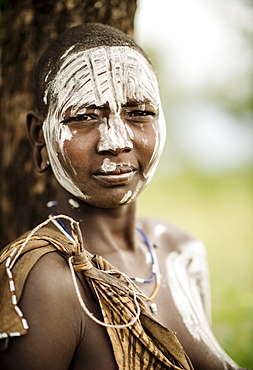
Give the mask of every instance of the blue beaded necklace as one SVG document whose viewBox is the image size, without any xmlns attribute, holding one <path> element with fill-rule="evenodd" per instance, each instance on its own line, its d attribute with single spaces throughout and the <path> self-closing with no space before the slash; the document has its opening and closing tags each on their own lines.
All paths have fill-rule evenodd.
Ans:
<svg viewBox="0 0 253 370">
<path fill-rule="evenodd" d="M 156 285 L 152 294 L 150 297 L 146 297 L 147 300 L 150 301 L 155 297 L 160 287 L 161 280 L 159 268 L 154 247 L 149 241 L 145 234 L 140 228 L 136 227 L 136 229 L 141 235 L 144 241 L 148 248 L 151 259 L 152 272 L 149 279 L 145 279 L 137 277 L 130 277 L 130 279 L 136 282 L 141 283 L 150 283 L 156 280 Z M 52 218 L 52 223 L 67 237 L 72 241 L 73 239 L 72 235 L 66 226 L 63 220 L 59 218 L 57 220 Z M 47 208 L 50 212 L 51 215 L 58 215 L 58 214 L 53 207 L 57 207 L 57 201 L 49 201 L 47 204 Z M 155 303 L 150 304 L 150 309 L 153 314 L 157 314 L 157 307 Z"/>
</svg>

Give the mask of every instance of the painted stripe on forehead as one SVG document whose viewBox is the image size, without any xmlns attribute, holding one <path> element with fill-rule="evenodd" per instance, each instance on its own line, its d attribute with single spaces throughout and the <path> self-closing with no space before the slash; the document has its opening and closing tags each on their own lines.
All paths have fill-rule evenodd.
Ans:
<svg viewBox="0 0 253 370">
<path fill-rule="evenodd" d="M 94 60 L 92 60 L 92 52 L 91 54 L 87 56 L 87 60 L 88 66 L 91 76 L 91 80 L 92 88 L 91 93 L 92 91 L 95 96 L 95 100 L 94 103 L 100 105 L 101 103 L 99 97 L 99 81 L 104 74 L 100 73 L 98 76 L 97 65 L 96 67 L 97 62 L 99 62 L 101 58 L 101 54 L 99 59 L 98 56 L 95 55 Z M 97 77 L 99 77 L 99 79 L 97 82 Z M 99 71 L 102 72 L 104 71 Z"/>
<path fill-rule="evenodd" d="M 108 67 L 107 70 L 110 74 L 110 78 L 108 78 L 108 83 L 110 86 L 114 96 L 114 100 L 116 103 L 125 101 L 125 97 L 124 84 L 121 83 L 124 79 L 124 73 L 122 73 L 122 67 L 124 68 L 126 64 L 125 62 L 124 64 L 124 54 L 120 53 L 119 52 L 118 50 L 113 52 L 110 48 L 109 50 L 109 54 L 107 60 Z M 114 107 L 115 111 L 118 107 Z M 121 88 L 118 86 L 121 85 Z"/>
<path fill-rule="evenodd" d="M 59 97 L 62 104 L 59 105 L 66 107 L 66 103 L 69 103 L 70 95 L 72 104 L 73 105 L 80 101 L 80 94 L 82 94 L 83 98 L 87 103 L 100 105 L 106 102 L 106 97 L 112 99 L 116 102 L 125 103 L 128 96 L 140 100 L 147 98 L 156 105 L 159 96 L 155 74 L 152 75 L 152 69 L 144 57 L 134 50 L 126 47 L 109 47 L 107 48 L 99 48 L 93 49 L 68 56 L 63 63 L 52 85 L 51 93 Z M 88 91 L 81 91 L 89 81 L 91 85 Z M 89 73 L 92 77 L 90 81 Z"/>
<path fill-rule="evenodd" d="M 95 84 L 96 77 L 96 73 L 94 70 L 94 64 L 92 60 L 86 55 L 82 52 L 71 56 L 70 60 L 67 60 L 62 66 L 58 74 L 66 74 L 67 78 L 62 89 L 58 89 L 65 91 L 65 94 L 61 94 L 61 103 L 62 101 L 61 109 L 67 108 L 69 101 L 72 100 L 72 105 L 78 104 L 83 98 L 82 89 L 84 89 L 87 84 L 91 81 L 92 86 L 85 91 L 85 94 L 87 97 L 91 94 L 95 94 L 96 97 L 98 97 L 98 91 L 97 80 Z M 95 103 L 94 99 L 88 99 L 90 103 Z M 107 71 L 103 71 L 98 73 L 100 76 Z M 76 100 L 74 100 L 74 94 L 76 94 Z M 57 88 L 55 91 L 57 94 Z"/>
<path fill-rule="evenodd" d="M 83 53 L 78 53 L 80 54 L 74 54 L 69 56 L 61 66 L 58 73 L 65 73 L 67 70 L 68 72 L 69 67 L 72 69 L 74 69 L 78 67 L 83 60 Z M 84 68 L 87 66 L 87 62 L 86 60 L 85 64 L 81 65 L 80 68 Z M 71 76 L 70 77 L 71 79 Z"/>
<path fill-rule="evenodd" d="M 59 110 L 64 109 L 73 95 L 79 91 L 80 87 L 80 75 L 78 79 L 70 72 L 78 68 L 75 73 L 76 74 L 82 73 L 83 74 L 86 69 L 86 75 L 83 76 L 84 80 L 87 84 L 90 79 L 90 73 L 87 68 L 87 64 L 79 63 L 84 60 L 80 54 L 80 56 L 76 55 L 71 55 L 67 61 L 67 62 L 62 65 L 57 75 L 62 74 L 65 78 L 60 79 L 60 81 L 54 78 L 54 82 L 51 87 L 51 93 L 57 96 L 57 102 L 59 105 Z M 58 93 L 62 94 L 61 95 L 61 99 L 59 99 Z M 57 80 L 57 85 L 56 83 Z"/>
<path fill-rule="evenodd" d="M 69 49 L 67 49 L 65 53 L 62 55 L 60 59 L 62 59 L 66 56 L 72 51 L 75 46 L 76 45 L 72 45 Z"/>
<path fill-rule="evenodd" d="M 111 48 L 106 49 L 102 48 L 94 51 L 94 56 L 92 52 L 88 56 L 91 68 L 92 68 L 92 86 L 95 86 L 93 92 L 95 96 L 95 104 L 100 105 L 105 103 L 103 97 L 107 91 L 107 95 L 109 95 L 111 102 L 119 102 L 123 100 L 123 95 L 121 90 L 123 86 L 122 82 L 123 80 L 123 74 L 121 73 L 122 65 L 125 65 L 122 62 L 122 56 L 119 50 L 115 49 L 112 52 Z M 118 85 L 121 84 L 121 89 Z M 115 109 L 117 107 L 110 107 Z"/>
</svg>

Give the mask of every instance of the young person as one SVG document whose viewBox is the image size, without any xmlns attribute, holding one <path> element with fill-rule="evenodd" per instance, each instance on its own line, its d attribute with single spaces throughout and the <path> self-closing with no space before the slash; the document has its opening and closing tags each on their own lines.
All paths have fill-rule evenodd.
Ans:
<svg viewBox="0 0 253 370">
<path fill-rule="evenodd" d="M 39 61 L 36 72 L 36 111 L 29 114 L 27 120 L 30 139 L 37 169 L 43 173 L 50 165 L 58 182 L 57 200 L 48 203 L 51 218 L 7 247 L 0 258 L 1 266 L 0 273 L 3 289 L 0 299 L 2 313 L 0 318 L 1 342 L 1 369 L 90 369 L 203 369 L 240 369 L 222 350 L 213 335 L 208 323 L 210 316 L 210 304 L 207 262 L 203 245 L 191 235 L 168 223 L 150 219 L 137 220 L 135 215 L 136 199 L 152 178 L 165 141 L 165 125 L 155 72 L 149 59 L 133 40 L 114 28 L 99 24 L 87 24 L 68 29 L 48 48 Z"/>
</svg>

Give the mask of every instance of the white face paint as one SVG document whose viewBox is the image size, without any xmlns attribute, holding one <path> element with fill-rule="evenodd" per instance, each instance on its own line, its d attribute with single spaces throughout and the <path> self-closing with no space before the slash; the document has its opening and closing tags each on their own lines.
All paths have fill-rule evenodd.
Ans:
<svg viewBox="0 0 253 370">
<path fill-rule="evenodd" d="M 109 158 L 105 158 L 101 167 L 101 171 L 107 173 L 115 170 L 117 165 L 115 164 L 117 163 L 111 162 Z"/>
<path fill-rule="evenodd" d="M 100 137 L 100 141 L 98 145 L 98 151 L 107 151 L 109 147 L 111 150 L 115 150 L 118 148 L 126 148 L 133 149 L 133 144 L 130 138 L 133 138 L 133 134 L 131 128 L 125 124 L 120 117 L 114 117 L 114 119 L 110 119 L 110 126 L 105 122 L 101 123 L 99 127 Z"/>
<path fill-rule="evenodd" d="M 50 162 L 54 173 L 59 183 L 72 194 L 83 200 L 87 199 L 87 195 L 82 193 L 72 177 L 67 172 L 59 159 L 59 154 L 71 166 L 71 160 L 66 154 L 64 143 L 72 138 L 74 134 L 63 122 L 66 116 L 74 117 L 85 113 L 87 107 L 94 106 L 101 107 L 107 104 L 110 108 L 109 127 L 106 119 L 99 125 L 100 139 L 98 150 L 104 151 L 123 147 L 132 149 L 134 136 L 132 129 L 121 117 L 121 110 L 123 105 L 131 101 L 148 102 L 155 110 L 159 111 L 159 119 L 153 127 L 155 142 L 153 153 L 150 162 L 143 174 L 148 184 L 154 172 L 164 144 L 166 133 L 165 122 L 161 106 L 156 77 L 152 68 L 145 58 L 135 50 L 128 47 L 115 46 L 117 47 L 100 47 L 79 52 L 74 54 L 71 47 L 62 57 L 62 64 L 55 78 L 49 82 L 48 88 L 45 92 L 44 101 L 48 103 L 48 113 L 43 125 L 43 131 L 48 151 Z M 104 172 L 115 165 L 105 160 L 102 167 Z M 138 193 L 134 190 L 134 194 L 128 192 L 124 198 L 131 199 Z M 147 139 L 143 137 L 143 146 L 147 145 Z M 46 79 L 51 79 L 49 74 Z"/>
<path fill-rule="evenodd" d="M 130 189 L 125 195 L 120 202 L 120 204 L 125 204 L 129 203 L 130 199 L 131 201 L 132 196 L 132 192 Z"/>
<path fill-rule="evenodd" d="M 182 246 L 180 251 L 171 252 L 166 259 L 167 271 L 167 281 L 170 288 L 174 303 L 184 323 L 186 328 L 194 339 L 195 342 L 202 342 L 216 355 L 223 364 L 222 368 L 226 369 L 230 368 L 235 370 L 239 368 L 224 351 L 220 346 L 215 337 L 209 325 L 211 314 L 210 303 L 209 275 L 204 244 L 199 241 L 192 241 Z"/>
</svg>

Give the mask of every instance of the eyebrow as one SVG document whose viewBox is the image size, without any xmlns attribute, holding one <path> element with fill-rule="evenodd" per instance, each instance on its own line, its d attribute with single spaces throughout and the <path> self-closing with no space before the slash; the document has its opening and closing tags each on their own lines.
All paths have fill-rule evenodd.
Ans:
<svg viewBox="0 0 253 370">
<path fill-rule="evenodd" d="M 124 107 L 132 107 L 139 106 L 143 104 L 151 104 L 151 101 L 148 99 L 144 99 L 146 100 L 131 100 L 121 106 Z"/>
<path fill-rule="evenodd" d="M 82 108 L 89 109 L 103 109 L 107 108 L 108 105 L 106 104 L 107 103 L 103 104 L 99 106 L 95 104 L 89 104 L 91 105 L 87 104 L 88 105 L 84 104 L 79 107 L 79 109 L 84 109 Z"/>
<path fill-rule="evenodd" d="M 149 99 L 145 99 L 143 100 L 130 100 L 126 102 L 127 103 L 121 105 L 121 107 L 137 107 L 144 104 L 152 104 L 152 103 Z M 105 103 L 101 105 L 91 104 L 84 104 L 79 107 L 79 109 L 84 109 L 82 108 L 94 110 L 95 109 L 107 109 L 108 107 L 108 102 Z"/>
</svg>

